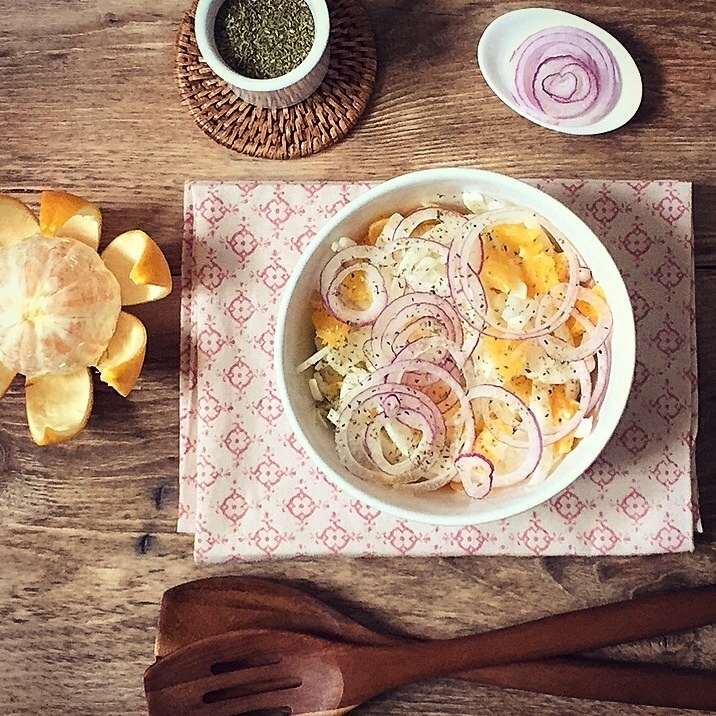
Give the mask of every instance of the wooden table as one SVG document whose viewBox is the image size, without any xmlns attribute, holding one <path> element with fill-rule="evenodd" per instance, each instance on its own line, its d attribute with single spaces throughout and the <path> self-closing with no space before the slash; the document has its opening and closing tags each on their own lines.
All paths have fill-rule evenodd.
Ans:
<svg viewBox="0 0 716 716">
<path fill-rule="evenodd" d="M 0 410 L 0 714 L 144 714 L 141 675 L 151 661 L 157 607 L 163 590 L 189 579 L 228 572 L 284 578 L 303 585 L 353 615 L 400 632 L 434 637 L 453 635 L 583 606 L 713 581 L 716 568 L 716 355 L 714 307 L 716 303 L 716 49 L 713 0 L 565 1 L 559 7 L 583 14 L 611 31 L 632 50 L 645 80 L 644 102 L 634 121 L 613 135 L 580 139 L 548 132 L 517 117 L 490 93 L 475 66 L 475 46 L 482 29 L 500 13 L 535 3 L 444 0 L 405 1 L 365 0 L 377 37 L 380 69 L 374 96 L 363 119 L 345 141 L 311 158 L 282 162 L 241 157 L 215 144 L 200 131 L 180 101 L 173 77 L 174 37 L 186 4 L 144 0 L 2 0 L 0 188 L 36 206 L 41 188 L 67 189 L 97 202 L 104 210 L 105 240 L 132 226 L 143 227 L 164 248 L 175 276 L 179 278 L 183 182 L 187 179 L 383 179 L 408 170 L 451 165 L 473 166 L 515 175 L 596 178 L 675 178 L 694 182 L 701 419 L 697 458 L 704 528 L 693 553 L 639 558 L 571 558 L 341 559 L 270 562 L 225 568 L 198 568 L 192 561 L 192 538 L 175 533 L 178 468 L 178 380 L 179 294 L 136 311 L 151 330 L 147 362 L 137 390 L 126 401 L 98 381 L 95 408 L 87 429 L 75 441 L 49 450 L 34 446 L 27 432 L 21 381 L 14 383 Z M 538 696 L 439 680 L 403 688 L 358 709 L 360 714 L 652 714 L 655 710 Z M 716 668 L 716 627 L 609 651 L 616 655 Z"/>
</svg>

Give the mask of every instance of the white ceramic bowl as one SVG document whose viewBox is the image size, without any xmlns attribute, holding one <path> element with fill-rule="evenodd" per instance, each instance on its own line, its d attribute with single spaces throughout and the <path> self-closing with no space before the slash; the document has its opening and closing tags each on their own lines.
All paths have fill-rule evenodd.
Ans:
<svg viewBox="0 0 716 716">
<path fill-rule="evenodd" d="M 323 473 L 352 496 L 386 512 L 404 518 L 435 524 L 460 525 L 487 522 L 517 514 L 549 499 L 570 485 L 597 457 L 609 440 L 623 412 L 631 386 L 635 357 L 635 332 L 631 303 L 620 273 L 607 250 L 586 224 L 562 204 L 539 190 L 513 178 L 485 171 L 454 168 L 421 171 L 397 177 L 373 188 L 350 203 L 321 228 L 301 258 L 284 291 L 280 305 L 275 338 L 275 366 L 281 399 L 293 429 L 308 454 Z M 464 190 L 475 190 L 492 197 L 507 200 L 544 216 L 566 235 L 591 269 L 596 281 L 603 287 L 614 318 L 612 341 L 619 359 L 613 361 L 608 387 L 593 430 L 560 464 L 544 482 L 531 486 L 524 485 L 491 494 L 481 500 L 474 500 L 451 490 L 418 494 L 366 482 L 348 472 L 338 459 L 332 430 L 321 422 L 308 386 L 309 371 L 299 374 L 295 368 L 315 351 L 314 336 L 309 299 L 317 289 L 320 271 L 332 254 L 330 245 L 341 236 L 362 236 L 373 220 L 396 211 L 407 211 L 425 203 L 460 204 Z"/>
<path fill-rule="evenodd" d="M 236 72 L 223 60 L 216 46 L 214 31 L 215 17 L 226 0 L 199 0 L 195 13 L 195 32 L 198 48 L 202 58 L 216 75 L 228 83 L 241 98 L 253 105 L 266 108 L 283 108 L 297 104 L 312 94 L 320 85 L 326 74 L 330 57 L 329 37 L 330 33 L 330 19 L 325 0 L 305 0 L 313 16 L 315 32 L 314 41 L 308 55 L 297 67 L 287 74 L 271 79 L 257 79 L 246 77 Z"/>
</svg>

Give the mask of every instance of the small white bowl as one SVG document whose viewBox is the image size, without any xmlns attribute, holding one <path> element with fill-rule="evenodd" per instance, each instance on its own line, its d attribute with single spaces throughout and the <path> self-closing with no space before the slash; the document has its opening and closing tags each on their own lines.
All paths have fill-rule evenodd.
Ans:
<svg viewBox="0 0 716 716">
<path fill-rule="evenodd" d="M 329 36 L 330 32 L 330 19 L 325 0 L 305 0 L 313 16 L 315 34 L 312 46 L 307 56 L 298 66 L 285 75 L 270 79 L 256 79 L 243 76 L 228 66 L 221 56 L 216 45 L 214 30 L 216 15 L 226 0 L 199 0 L 195 14 L 195 33 L 198 47 L 202 58 L 216 75 L 229 84 L 240 98 L 253 105 L 264 108 L 283 108 L 292 106 L 304 100 L 316 90 L 323 80 L 328 68 L 330 56 Z"/>
<path fill-rule="evenodd" d="M 631 302 L 619 271 L 604 245 L 584 223 L 563 204 L 539 190 L 513 178 L 480 170 L 454 168 L 421 171 L 401 176 L 378 185 L 348 204 L 321 228 L 299 261 L 283 293 L 279 309 L 275 341 L 275 367 L 278 388 L 288 418 L 303 447 L 322 472 L 350 495 L 381 510 L 399 517 L 433 524 L 458 525 L 482 523 L 507 517 L 529 509 L 549 499 L 564 489 L 585 471 L 607 444 L 623 412 L 631 386 L 635 359 L 635 332 Z M 367 482 L 353 475 L 341 464 L 336 451 L 333 431 L 320 420 L 309 386 L 307 373 L 297 373 L 297 366 L 315 352 L 315 332 L 311 318 L 311 299 L 318 287 L 320 271 L 332 254 L 331 244 L 342 236 L 362 236 L 374 219 L 399 211 L 407 211 L 425 203 L 462 204 L 463 192 L 470 190 L 511 202 L 540 214 L 564 233 L 591 269 L 595 279 L 604 289 L 614 319 L 612 339 L 619 357 L 613 363 L 605 396 L 592 432 L 567 456 L 544 482 L 493 493 L 478 501 L 451 490 L 417 494 Z"/>
</svg>

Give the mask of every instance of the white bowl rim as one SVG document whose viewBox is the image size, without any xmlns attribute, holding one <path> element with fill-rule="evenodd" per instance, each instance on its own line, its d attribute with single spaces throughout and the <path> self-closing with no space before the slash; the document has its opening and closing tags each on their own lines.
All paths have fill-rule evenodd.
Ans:
<svg viewBox="0 0 716 716">
<path fill-rule="evenodd" d="M 274 348 L 274 367 L 278 392 L 288 420 L 301 445 L 318 468 L 327 478 L 355 499 L 398 518 L 438 526 L 462 526 L 486 523 L 521 514 L 549 500 L 572 484 L 598 457 L 615 431 L 623 413 L 631 390 L 636 358 L 635 328 L 632 304 L 621 274 L 605 246 L 584 221 L 562 203 L 539 189 L 518 179 L 503 174 L 479 169 L 447 167 L 414 171 L 391 178 L 372 187 L 343 207 L 321 227 L 301 255 L 282 293 L 278 308 Z M 560 228 L 565 220 L 573 222 L 603 256 L 611 273 L 609 294 L 616 297 L 621 309 L 617 321 L 622 328 L 618 362 L 613 360 L 606 396 L 611 396 L 613 411 L 595 422 L 595 428 L 588 438 L 598 435 L 600 440 L 584 439 L 577 450 L 570 454 L 546 480 L 540 484 L 538 494 L 524 497 L 517 509 L 506 506 L 496 506 L 481 512 L 468 514 L 433 514 L 414 511 L 373 497 L 360 489 L 329 467 L 310 442 L 293 410 L 285 376 L 286 370 L 295 370 L 295 365 L 287 366 L 284 360 L 285 317 L 294 291 L 302 273 L 316 251 L 347 217 L 362 209 L 376 198 L 397 189 L 448 180 L 467 184 L 492 183 L 510 190 L 518 190 L 529 195 L 548 209 L 538 212 Z M 559 470 L 575 452 L 580 457 L 578 470 L 573 472 Z M 614 381 L 615 374 L 619 378 L 618 385 Z M 428 504 L 430 493 L 425 493 Z"/>
</svg>

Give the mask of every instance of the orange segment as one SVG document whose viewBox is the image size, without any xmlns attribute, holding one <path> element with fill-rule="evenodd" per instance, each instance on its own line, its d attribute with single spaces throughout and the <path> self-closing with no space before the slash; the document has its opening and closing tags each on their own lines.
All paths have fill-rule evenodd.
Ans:
<svg viewBox="0 0 716 716">
<path fill-rule="evenodd" d="M 6 248 L 19 241 L 40 232 L 38 220 L 28 206 L 11 196 L 0 194 L 0 249 Z"/>
<path fill-rule="evenodd" d="M 39 445 L 50 445 L 66 441 L 78 434 L 85 426 L 89 418 L 93 400 L 93 388 L 91 376 L 88 370 L 84 369 L 72 374 L 62 376 L 56 375 L 47 375 L 26 379 L 26 406 L 28 422 L 33 440 Z"/>
<path fill-rule="evenodd" d="M 115 333 L 101 359 L 97 364 L 101 380 L 108 384 L 124 397 L 128 395 L 134 387 L 142 369 L 146 350 L 147 334 L 143 323 L 136 317 L 123 311 L 120 314 Z"/>
<path fill-rule="evenodd" d="M 0 363 L 0 398 L 4 395 L 7 390 L 12 382 L 16 374 L 16 372 L 8 368 Z"/>
<path fill-rule="evenodd" d="M 101 256 L 109 270 L 114 274 L 120 285 L 123 305 L 135 305 L 160 299 L 171 293 L 172 281 L 170 269 L 162 251 L 149 235 L 140 230 L 132 230 L 120 234 L 106 247 Z"/>
<path fill-rule="evenodd" d="M 340 347 L 346 345 L 351 331 L 350 326 L 338 320 L 321 305 L 318 305 L 312 313 L 312 321 L 318 337 L 327 345 L 334 347 Z"/>
<path fill-rule="evenodd" d="M 81 197 L 69 193 L 56 191 L 42 191 L 39 216 L 40 222 L 40 229 L 45 236 L 51 237 L 72 238 L 86 244 L 95 250 L 98 248 L 101 234 L 102 218 L 100 209 L 94 204 Z"/>
</svg>

